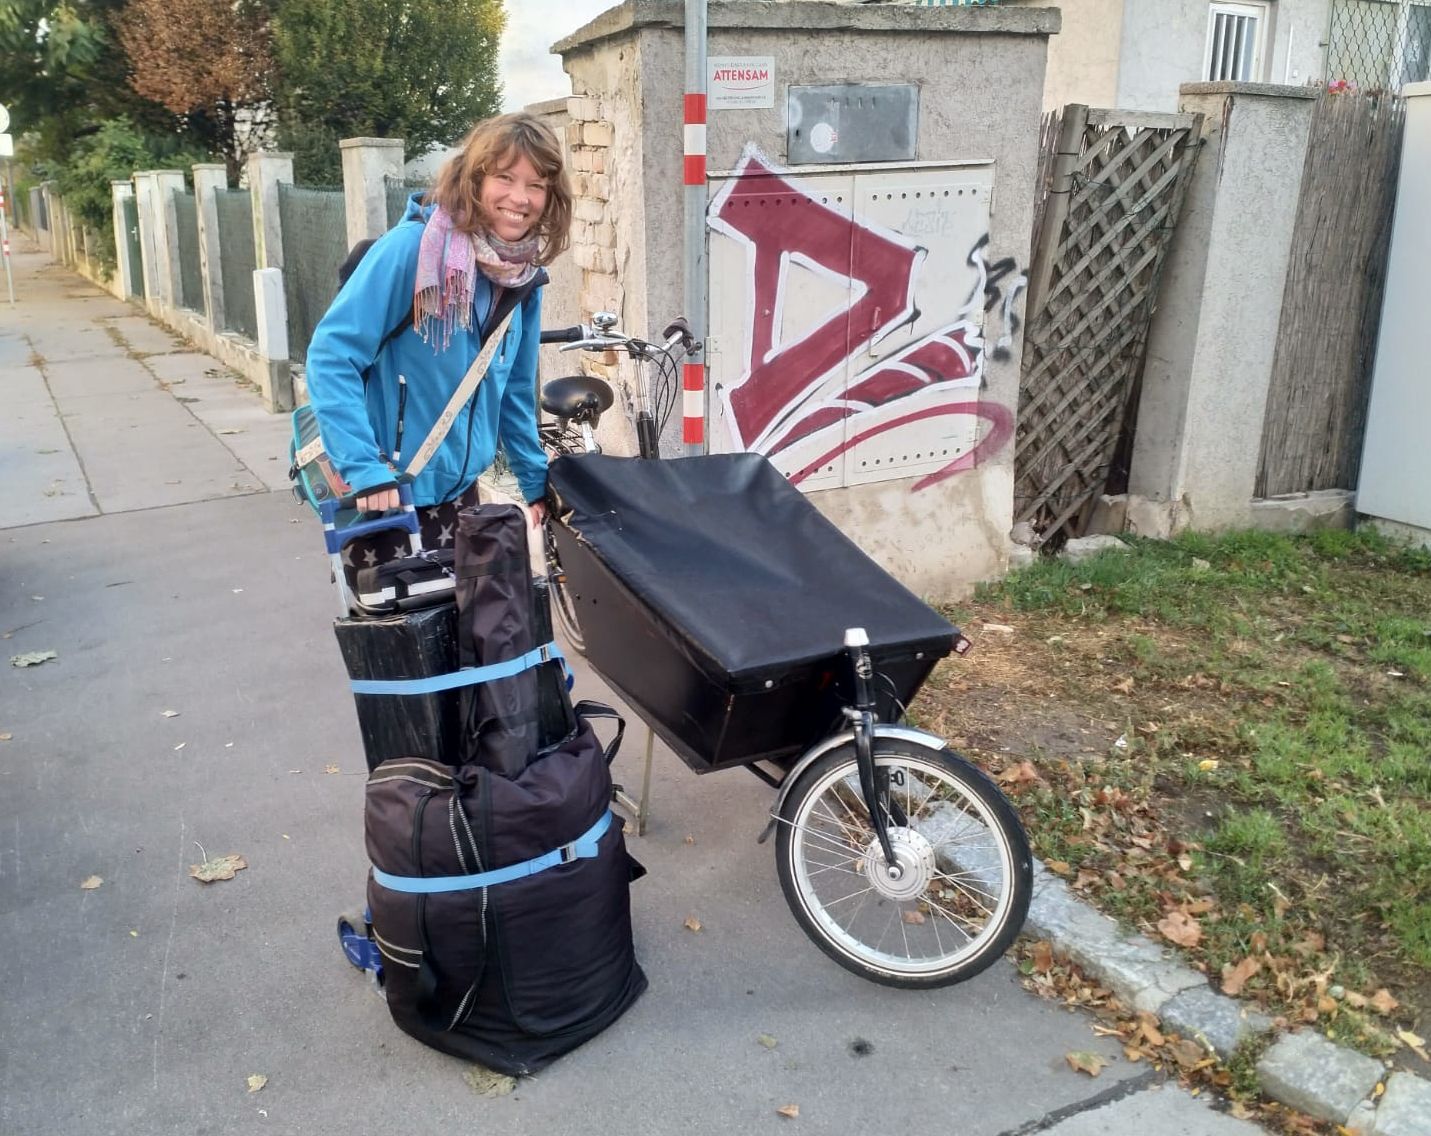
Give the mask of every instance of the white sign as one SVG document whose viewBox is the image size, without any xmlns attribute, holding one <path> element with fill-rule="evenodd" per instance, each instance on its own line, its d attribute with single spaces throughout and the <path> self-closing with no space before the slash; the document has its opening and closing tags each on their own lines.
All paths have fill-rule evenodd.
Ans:
<svg viewBox="0 0 1431 1136">
<path fill-rule="evenodd" d="M 0 158 L 12 158 L 14 154 L 13 137 L 10 133 L 0 133 Z"/>
<path fill-rule="evenodd" d="M 10 116 L 6 107 L 0 103 L 0 134 L 8 131 L 10 123 Z"/>
<path fill-rule="evenodd" d="M 708 60 L 707 91 L 707 110 L 736 109 L 773 109 L 775 89 L 773 57 L 745 57 L 711 56 Z"/>
</svg>

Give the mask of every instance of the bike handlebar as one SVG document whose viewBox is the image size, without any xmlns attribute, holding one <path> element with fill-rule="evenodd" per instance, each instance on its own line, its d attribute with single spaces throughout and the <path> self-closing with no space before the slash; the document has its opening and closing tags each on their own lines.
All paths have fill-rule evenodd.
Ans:
<svg viewBox="0 0 1431 1136">
<path fill-rule="evenodd" d="M 592 336 L 591 328 L 581 325 L 571 327 L 558 329 L 542 330 L 539 338 L 541 344 L 562 343 L 574 343 Z"/>
</svg>

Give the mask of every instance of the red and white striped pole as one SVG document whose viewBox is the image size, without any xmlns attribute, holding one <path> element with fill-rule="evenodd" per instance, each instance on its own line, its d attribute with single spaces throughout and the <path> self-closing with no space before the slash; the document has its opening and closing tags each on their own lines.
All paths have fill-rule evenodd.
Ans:
<svg viewBox="0 0 1431 1136">
<path fill-rule="evenodd" d="M 684 98 L 684 167 L 685 205 L 684 310 L 697 347 L 683 365 L 683 450 L 688 456 L 701 454 L 705 447 L 705 346 L 707 331 L 707 294 L 705 233 L 707 198 L 706 166 L 707 0 L 686 0 L 685 21 L 686 92 Z"/>
</svg>

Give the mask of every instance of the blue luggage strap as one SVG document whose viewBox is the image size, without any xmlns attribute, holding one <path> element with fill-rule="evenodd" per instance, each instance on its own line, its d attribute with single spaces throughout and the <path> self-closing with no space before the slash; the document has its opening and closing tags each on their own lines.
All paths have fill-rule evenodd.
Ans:
<svg viewBox="0 0 1431 1136">
<path fill-rule="evenodd" d="M 376 680 L 350 680 L 352 693 L 368 695 L 420 695 L 459 688 L 511 677 L 553 659 L 559 659 L 566 669 L 564 655 L 553 640 L 516 658 L 480 667 L 469 667 L 445 674 L 412 679 Z"/>
<path fill-rule="evenodd" d="M 473 890 L 497 885 L 538 874 L 546 869 L 580 859 L 595 858 L 598 854 L 598 842 L 610 826 L 613 815 L 609 809 L 584 834 L 573 841 L 541 856 L 499 869 L 466 876 L 424 877 L 396 876 L 372 867 L 373 878 L 379 885 L 394 891 L 413 894 L 429 894 Z"/>
</svg>

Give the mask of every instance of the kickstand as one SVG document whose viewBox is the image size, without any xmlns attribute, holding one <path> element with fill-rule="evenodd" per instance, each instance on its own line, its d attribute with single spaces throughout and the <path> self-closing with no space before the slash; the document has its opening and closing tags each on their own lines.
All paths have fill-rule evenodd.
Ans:
<svg viewBox="0 0 1431 1136">
<path fill-rule="evenodd" d="M 617 789 L 614 795 L 616 803 L 630 813 L 635 835 L 643 837 L 646 833 L 650 810 L 650 790 L 654 745 L 654 732 L 647 726 L 642 775 L 642 785 L 639 799 L 634 799 L 622 789 Z"/>
</svg>

